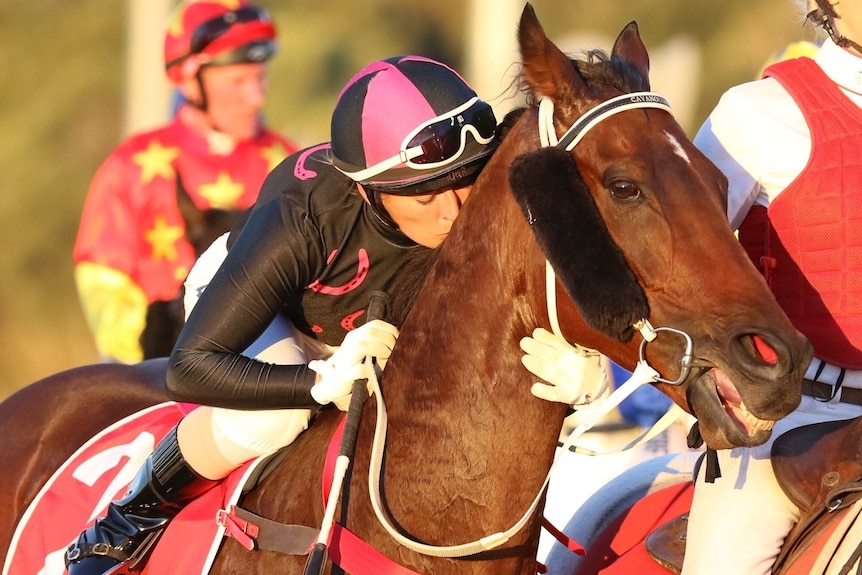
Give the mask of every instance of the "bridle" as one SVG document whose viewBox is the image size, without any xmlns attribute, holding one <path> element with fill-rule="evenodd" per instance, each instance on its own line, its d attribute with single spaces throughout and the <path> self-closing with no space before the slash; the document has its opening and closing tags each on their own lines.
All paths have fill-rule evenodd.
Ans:
<svg viewBox="0 0 862 575">
<path fill-rule="evenodd" d="M 570 153 L 589 130 L 606 118 L 624 111 L 641 108 L 658 108 L 673 114 L 670 104 L 663 96 L 653 92 L 634 92 L 612 98 L 599 104 L 584 114 L 558 139 L 553 121 L 554 104 L 550 98 L 543 98 L 540 103 L 538 120 L 540 140 L 543 147 L 558 147 Z M 659 332 L 667 332 L 679 334 L 685 339 L 685 348 L 680 360 L 680 372 L 677 380 L 670 380 L 657 375 L 654 381 L 674 385 L 681 385 L 688 376 L 694 362 L 692 337 L 684 331 L 670 327 L 653 328 L 646 318 L 642 318 L 632 326 L 644 337 L 639 349 L 639 363 L 647 363 L 646 348 L 649 343 L 655 340 Z M 566 342 L 560 328 L 556 308 L 556 276 L 551 264 L 546 259 L 546 296 L 550 321 L 553 333 Z M 575 349 L 584 350 L 589 356 L 599 353 L 574 343 Z"/>
<path fill-rule="evenodd" d="M 862 46 L 854 41 L 838 33 L 834 26 L 835 14 L 824 8 L 819 7 L 806 15 L 806 19 L 823 28 L 832 41 L 838 46 L 844 48 L 852 48 L 862 55 Z M 820 1 L 817 6 L 820 6 Z"/>
</svg>

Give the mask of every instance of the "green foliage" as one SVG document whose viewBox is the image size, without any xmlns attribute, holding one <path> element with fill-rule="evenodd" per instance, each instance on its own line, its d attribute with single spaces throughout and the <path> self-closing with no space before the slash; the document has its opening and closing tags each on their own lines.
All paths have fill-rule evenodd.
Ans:
<svg viewBox="0 0 862 575">
<path fill-rule="evenodd" d="M 125 73 L 126 3 L 101 0 L 32 0 L 0 3 L 0 68 L 4 71 L 0 95 L 0 149 L 0 275 L 0 398 L 36 379 L 66 368 L 96 361 L 95 351 L 78 305 L 72 276 L 71 253 L 79 216 L 89 182 L 99 164 L 121 137 Z M 272 13 L 280 32 L 280 52 L 272 63 L 267 118 L 271 124 L 305 146 L 327 139 L 329 114 L 339 89 L 350 76 L 370 60 L 405 53 L 420 53 L 444 60 L 460 69 L 465 61 L 467 1 L 365 0 L 359 3 L 330 0 L 260 0 Z M 788 0 L 615 0 L 600 2 L 581 0 L 534 0 L 533 5 L 548 34 L 555 40 L 574 31 L 598 31 L 612 39 L 629 20 L 636 20 L 649 49 L 676 34 L 685 33 L 702 43 L 703 75 L 696 116 L 699 125 L 727 86 L 751 79 L 769 55 L 789 42 L 804 37 L 800 18 Z M 499 30 L 500 35 L 515 35 L 513 30 Z"/>
</svg>

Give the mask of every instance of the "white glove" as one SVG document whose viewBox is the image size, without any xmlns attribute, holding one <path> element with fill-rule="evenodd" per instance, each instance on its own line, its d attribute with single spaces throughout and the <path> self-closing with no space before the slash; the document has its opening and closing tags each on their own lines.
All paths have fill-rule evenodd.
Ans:
<svg viewBox="0 0 862 575">
<path fill-rule="evenodd" d="M 531 388 L 531 393 L 541 399 L 573 405 L 587 404 L 610 393 L 610 384 L 607 370 L 603 364 L 600 355 L 585 356 L 562 339 L 542 328 L 538 328 L 533 331 L 532 337 L 521 338 L 520 347 L 526 354 L 520 359 L 526 369 L 546 382 L 536 382 Z"/>
<path fill-rule="evenodd" d="M 381 320 L 373 320 L 349 332 L 345 337 L 340 347 L 326 360 L 312 360 L 308 367 L 320 375 L 318 382 L 312 387 L 310 393 L 315 400 L 322 405 L 333 403 L 342 411 L 347 411 L 354 382 L 358 379 L 368 378 L 373 366 L 371 359 L 376 357 L 381 368 L 389 357 L 399 334 L 397 327 Z"/>
</svg>

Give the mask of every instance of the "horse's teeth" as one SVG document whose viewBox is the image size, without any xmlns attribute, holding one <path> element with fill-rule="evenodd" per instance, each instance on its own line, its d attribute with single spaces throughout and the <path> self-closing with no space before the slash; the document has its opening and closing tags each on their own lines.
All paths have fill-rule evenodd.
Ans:
<svg viewBox="0 0 862 575">
<path fill-rule="evenodd" d="M 763 431 L 768 431 L 772 429 L 775 422 L 770 420 L 762 420 L 750 413 L 744 403 L 740 403 L 740 408 L 744 421 L 750 426 L 756 430 Z"/>
</svg>

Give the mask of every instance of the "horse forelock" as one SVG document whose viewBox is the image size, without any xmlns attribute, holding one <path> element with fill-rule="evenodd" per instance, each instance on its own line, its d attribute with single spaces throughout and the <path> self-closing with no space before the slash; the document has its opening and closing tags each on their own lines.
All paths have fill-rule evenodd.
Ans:
<svg viewBox="0 0 862 575">
<path fill-rule="evenodd" d="M 613 88 L 623 93 L 630 93 L 640 91 L 648 91 L 650 87 L 648 78 L 644 77 L 638 69 L 625 60 L 613 57 L 604 51 L 599 49 L 586 51 L 584 58 L 579 60 L 573 58 L 572 63 L 587 82 Z"/>
</svg>

